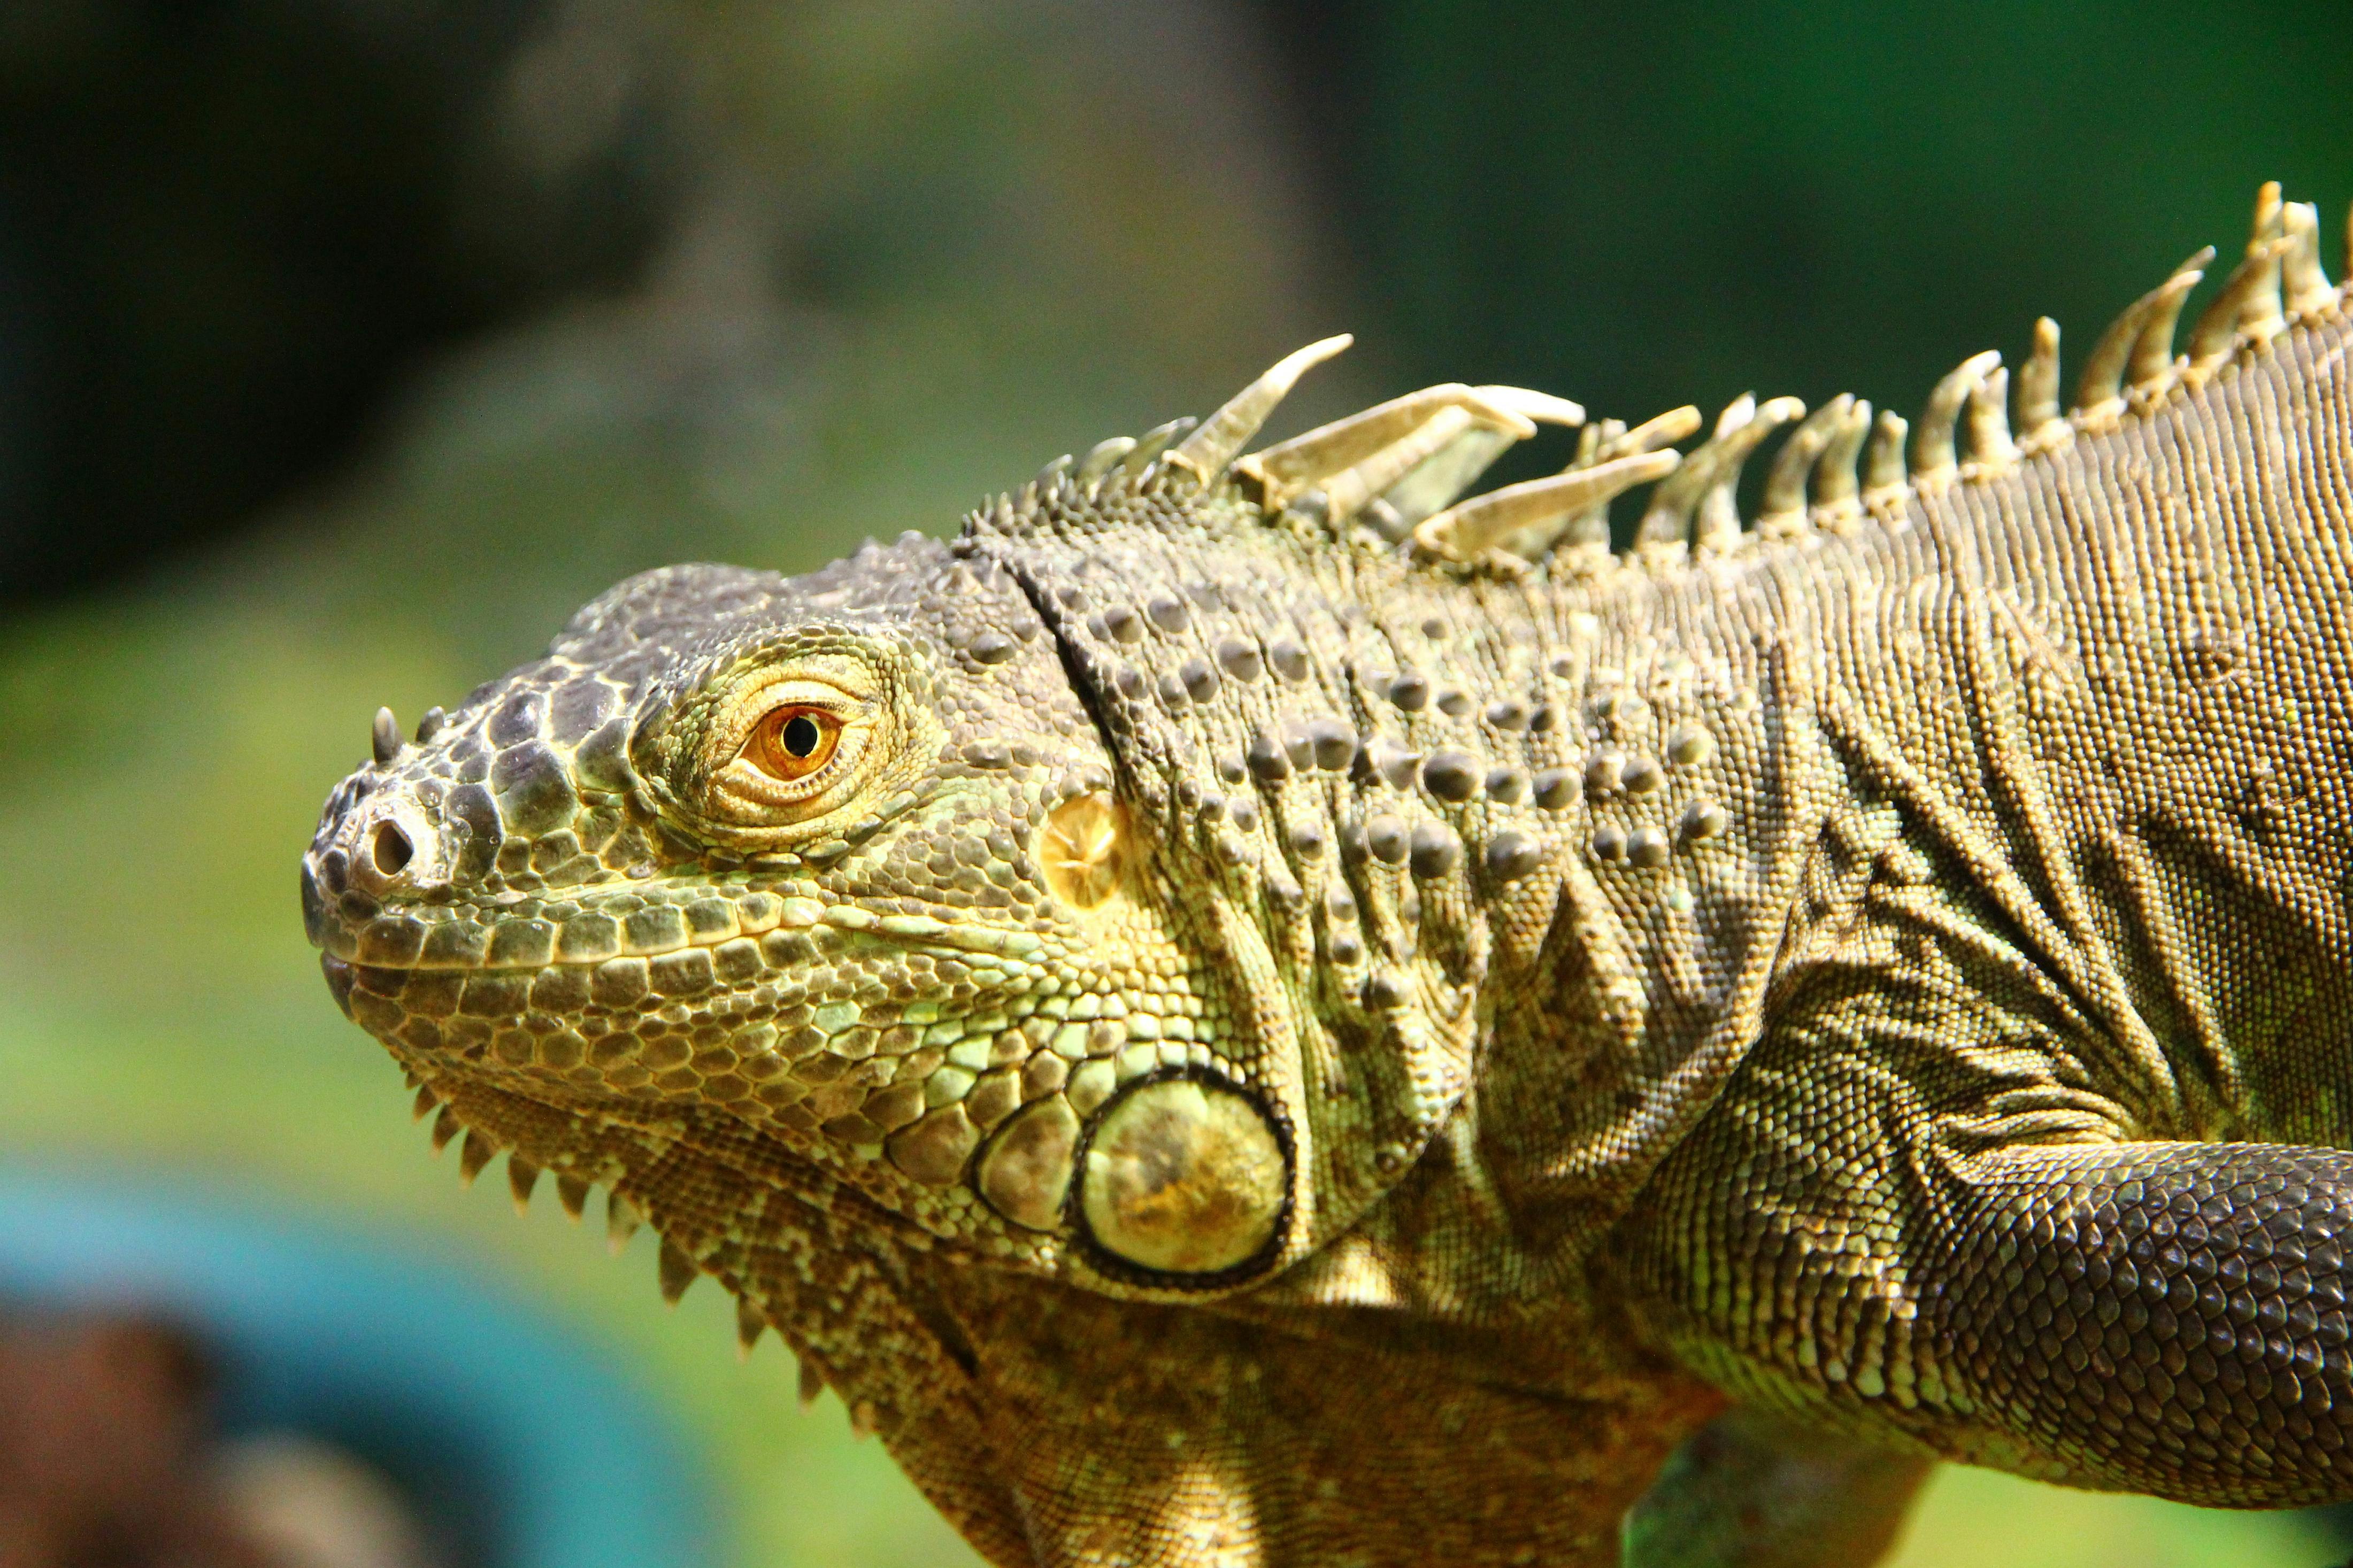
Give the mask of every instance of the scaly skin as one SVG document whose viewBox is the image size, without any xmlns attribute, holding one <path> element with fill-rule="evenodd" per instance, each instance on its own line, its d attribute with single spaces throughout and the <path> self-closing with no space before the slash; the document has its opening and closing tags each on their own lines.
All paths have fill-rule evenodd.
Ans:
<svg viewBox="0 0 2353 1568">
<path fill-rule="evenodd" d="M 1543 405 L 1508 389 L 1438 389 L 1389 422 L 1231 462 L 1274 394 L 1249 394 L 1176 448 L 1104 453 L 975 513 L 952 546 L 913 536 L 802 578 L 697 565 L 633 578 L 585 610 L 550 650 L 405 741 L 380 719 L 376 758 L 335 790 L 303 868 L 306 917 L 336 997 L 417 1079 L 473 1172 L 502 1148 L 519 1196 L 549 1170 L 575 1212 L 592 1183 L 660 1229 L 665 1289 L 711 1273 L 834 1388 L 984 1553 L 1003 1563 L 1617 1563 L 1622 1516 L 1727 1396 L 1750 1407 L 1679 1458 L 1624 1532 L 1630 1563 L 1868 1563 L 1936 1458 L 2211 1504 L 2281 1507 L 2353 1498 L 2353 1373 L 2341 1237 L 2353 1229 L 2350 930 L 2353 574 L 2346 318 L 2273 205 L 2215 331 L 2130 356 L 2131 385 L 2058 421 L 2022 373 L 2023 457 L 1979 362 L 1941 390 L 1905 480 L 1883 443 L 1861 501 L 1847 478 L 1866 416 L 1834 405 L 1784 447 L 1814 507 L 1774 486 L 1760 531 L 1728 530 L 1742 436 L 1736 416 L 1663 486 L 1630 558 L 1595 546 L 1595 497 L 1668 465 L 1608 440 L 1541 505 L 1466 502 L 1401 534 Z"/>
</svg>

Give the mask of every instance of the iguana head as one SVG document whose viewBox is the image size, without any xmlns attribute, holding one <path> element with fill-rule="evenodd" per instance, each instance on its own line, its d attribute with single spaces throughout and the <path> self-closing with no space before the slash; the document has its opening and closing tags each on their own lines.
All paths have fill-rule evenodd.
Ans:
<svg viewBox="0 0 2353 1568">
<path fill-rule="evenodd" d="M 1251 1268 L 1282 1246 L 1292 1179 L 1288 1121 L 1268 1065 L 1234 1057 L 1237 1005 L 1147 867 L 1146 837 L 1114 788 L 1115 761 L 1066 673 L 1055 638 L 1010 573 L 913 539 L 797 580 L 725 567 L 683 566 L 635 577 L 587 607 L 541 659 L 495 681 L 338 789 L 304 869 L 305 901 L 336 994 L 427 1081 L 472 1078 L 578 1114 L 638 1121 L 714 1111 L 826 1168 L 936 1234 L 1046 1262 L 1076 1249 L 1105 1267 L 1192 1278 Z"/>
<path fill-rule="evenodd" d="M 467 1127 L 515 1152 L 523 1184 L 551 1165 L 575 1202 L 581 1183 L 607 1182 L 662 1218 L 665 1159 L 682 1144 L 723 1160 L 753 1195 L 767 1171 L 813 1168 L 931 1237 L 1120 1293 L 1194 1292 L 1245 1285 L 1308 1250 L 1395 1180 L 1460 1094 L 1472 1031 L 1470 894 L 1524 866 L 1466 862 L 1459 834 L 1367 810 L 1367 791 L 1415 790 L 1366 726 L 1365 680 L 1398 669 L 1351 579 L 1396 566 L 1397 547 L 1334 552 L 1335 510 L 1414 504 L 1396 481 L 1435 454 L 1453 487 L 1553 402 L 1496 389 L 1440 388 L 1228 468 L 1259 418 L 1328 343 L 1287 361 L 1184 441 L 1113 442 L 974 515 L 953 546 L 913 535 L 798 579 L 713 565 L 669 568 L 632 578 L 582 611 L 548 651 L 403 737 L 380 715 L 374 759 L 335 789 L 302 868 L 306 918 L 336 997 Z"/>
</svg>

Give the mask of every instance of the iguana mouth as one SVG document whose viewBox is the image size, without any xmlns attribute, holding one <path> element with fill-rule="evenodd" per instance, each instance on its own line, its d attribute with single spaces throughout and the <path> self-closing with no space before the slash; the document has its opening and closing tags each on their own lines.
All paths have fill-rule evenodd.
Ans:
<svg viewBox="0 0 2353 1568">
<path fill-rule="evenodd" d="M 639 892 L 624 883 L 571 899 L 517 896 L 488 903 L 451 901 L 374 907 L 326 900 L 334 885 L 313 858 L 305 863 L 305 904 L 315 945 L 348 962 L 390 970 L 533 971 L 555 965 L 589 966 L 619 958 L 655 959 L 789 931 L 849 933 L 899 945 L 1026 961 L 1039 957 L 1044 945 L 1030 934 L 983 926 L 958 926 L 926 914 L 811 897 L 809 885 L 779 879 L 765 884 L 754 879 L 715 889 L 696 886 Z"/>
</svg>

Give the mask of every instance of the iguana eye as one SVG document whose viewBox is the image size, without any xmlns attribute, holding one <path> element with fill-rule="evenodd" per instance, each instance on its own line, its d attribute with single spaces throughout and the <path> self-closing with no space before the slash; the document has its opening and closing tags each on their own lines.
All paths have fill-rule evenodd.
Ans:
<svg viewBox="0 0 2353 1568">
<path fill-rule="evenodd" d="M 781 781 L 793 782 L 807 777 L 823 768 L 834 756 L 842 731 L 842 721 L 838 715 L 815 707 L 789 706 L 773 710 L 760 721 L 742 754 L 762 771 Z"/>
<path fill-rule="evenodd" d="M 719 720 L 708 735 L 709 781 L 696 789 L 698 808 L 718 819 L 753 826 L 786 826 L 820 816 L 857 793 L 879 761 L 888 760 L 892 731 L 887 710 L 850 683 L 797 670 L 723 698 Z"/>
</svg>

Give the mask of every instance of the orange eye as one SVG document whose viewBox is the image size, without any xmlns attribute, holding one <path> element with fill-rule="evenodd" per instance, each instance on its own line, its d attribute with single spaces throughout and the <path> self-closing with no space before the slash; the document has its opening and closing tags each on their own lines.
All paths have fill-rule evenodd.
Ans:
<svg viewBox="0 0 2353 1568">
<path fill-rule="evenodd" d="M 757 767 L 781 781 L 797 781 L 821 769 L 833 756 L 843 727 L 839 716 L 819 708 L 787 706 L 764 716 L 743 754 Z"/>
</svg>

